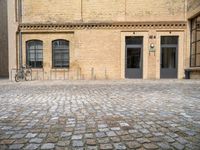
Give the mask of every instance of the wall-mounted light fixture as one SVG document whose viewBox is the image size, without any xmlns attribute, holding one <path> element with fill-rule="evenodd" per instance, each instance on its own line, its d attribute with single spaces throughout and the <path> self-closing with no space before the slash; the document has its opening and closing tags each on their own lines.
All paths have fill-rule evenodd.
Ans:
<svg viewBox="0 0 200 150">
<path fill-rule="evenodd" d="M 153 49 L 155 46 L 152 42 L 150 45 L 150 49 L 151 47 Z"/>
<path fill-rule="evenodd" d="M 150 45 L 149 52 L 149 56 L 151 52 L 154 52 L 154 57 L 155 55 L 155 46 L 152 42 Z"/>
</svg>

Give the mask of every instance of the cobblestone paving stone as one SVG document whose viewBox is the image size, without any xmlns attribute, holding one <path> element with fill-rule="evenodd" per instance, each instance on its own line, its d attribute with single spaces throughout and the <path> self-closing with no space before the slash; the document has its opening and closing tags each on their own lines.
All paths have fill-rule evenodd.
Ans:
<svg viewBox="0 0 200 150">
<path fill-rule="evenodd" d="M 25 149 L 29 150 L 40 149 L 53 149 L 57 150 L 84 149 L 88 150 L 109 149 L 157 149 L 200 150 L 200 81 L 188 80 L 161 80 L 157 81 L 135 80 L 122 80 L 118 81 L 36 81 L 16 83 L 7 81 L 0 82 L 0 150 L 13 149 Z"/>
</svg>

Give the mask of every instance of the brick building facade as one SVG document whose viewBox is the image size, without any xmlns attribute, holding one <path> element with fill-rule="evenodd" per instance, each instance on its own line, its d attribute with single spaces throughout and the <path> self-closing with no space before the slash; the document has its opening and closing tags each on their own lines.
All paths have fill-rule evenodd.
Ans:
<svg viewBox="0 0 200 150">
<path fill-rule="evenodd" d="M 200 61 L 198 53 L 198 41 L 197 39 L 195 53 L 191 54 L 190 47 L 191 43 L 190 36 L 190 20 L 198 15 L 200 5 L 199 1 L 173 0 L 162 0 L 158 1 L 152 0 L 78 0 L 33 0 L 18 0 L 14 1 L 8 0 L 8 9 L 16 11 L 9 11 L 8 29 L 9 41 L 9 52 L 13 54 L 9 56 L 9 70 L 20 67 L 20 63 L 31 65 L 33 72 L 33 78 L 38 79 L 111 79 L 137 78 L 150 79 L 172 78 L 185 79 L 185 70 L 190 73 L 191 78 L 197 78 L 200 76 L 198 70 Z M 195 56 L 195 65 L 191 67 L 191 62 Z M 199 23 L 196 20 L 198 28 Z"/>
</svg>

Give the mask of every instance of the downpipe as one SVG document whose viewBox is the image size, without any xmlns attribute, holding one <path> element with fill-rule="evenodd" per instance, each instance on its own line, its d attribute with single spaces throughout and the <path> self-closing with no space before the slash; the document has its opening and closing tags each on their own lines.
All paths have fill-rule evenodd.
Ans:
<svg viewBox="0 0 200 150">
<path fill-rule="evenodd" d="M 22 0 L 18 0 L 18 23 L 19 21 L 18 26 L 19 40 L 19 65 L 20 71 L 22 69 L 23 63 L 23 58 L 22 43 L 22 34 L 20 26 L 22 22 Z"/>
</svg>

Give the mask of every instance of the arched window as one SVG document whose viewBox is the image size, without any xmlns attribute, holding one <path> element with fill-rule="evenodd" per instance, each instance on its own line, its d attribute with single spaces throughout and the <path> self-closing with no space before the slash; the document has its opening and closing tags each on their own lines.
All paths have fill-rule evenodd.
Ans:
<svg viewBox="0 0 200 150">
<path fill-rule="evenodd" d="M 53 68 L 65 68 L 69 67 L 69 41 L 63 40 L 56 40 L 52 42 L 52 64 Z"/>
<path fill-rule="evenodd" d="M 27 65 L 31 66 L 33 68 L 42 68 L 43 66 L 43 42 L 39 40 L 29 40 L 31 41 L 27 41 L 26 44 L 26 61 Z"/>
</svg>

